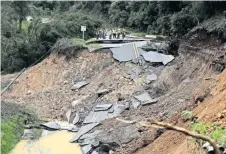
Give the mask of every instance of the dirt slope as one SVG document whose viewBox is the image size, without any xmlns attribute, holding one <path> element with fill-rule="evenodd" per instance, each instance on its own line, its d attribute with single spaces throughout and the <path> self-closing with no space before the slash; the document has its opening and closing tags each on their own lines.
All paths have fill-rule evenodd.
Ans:
<svg viewBox="0 0 226 154">
<path fill-rule="evenodd" d="M 197 116 L 199 120 L 201 120 L 205 122 L 215 122 L 220 123 L 222 127 L 226 127 L 226 70 L 224 70 L 220 75 L 215 78 L 217 79 L 210 79 L 215 81 L 214 82 L 214 83 L 209 85 L 210 91 L 211 89 L 210 96 L 197 106 L 194 110 L 195 116 Z M 167 131 L 152 143 L 138 153 L 141 154 L 161 153 L 174 154 L 199 154 L 206 153 L 198 146 L 193 144 L 190 137 L 188 137 L 177 132 L 171 131 Z M 198 94 L 204 94 L 200 90 L 200 86 L 195 90 L 201 92 L 201 93 Z M 182 127 L 186 127 L 188 125 L 186 124 L 182 124 Z M 197 92 L 196 95 L 198 95 Z"/>
</svg>

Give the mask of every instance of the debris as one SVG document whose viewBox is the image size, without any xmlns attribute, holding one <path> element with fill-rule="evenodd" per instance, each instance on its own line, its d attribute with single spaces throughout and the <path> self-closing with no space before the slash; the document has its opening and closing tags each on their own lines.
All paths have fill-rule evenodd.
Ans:
<svg viewBox="0 0 226 154">
<path fill-rule="evenodd" d="M 98 123 L 91 123 L 93 124 L 89 124 L 81 127 L 74 137 L 70 140 L 71 143 L 76 141 L 83 135 L 87 133 L 91 130 L 98 125 L 100 124 Z"/>
<path fill-rule="evenodd" d="M 94 110 L 95 111 L 105 111 L 109 109 L 112 105 L 113 104 L 100 104 L 102 105 L 97 105 Z"/>
<path fill-rule="evenodd" d="M 82 149 L 83 154 L 88 154 L 92 149 L 92 147 L 90 143 L 89 145 L 83 146 Z"/>
<path fill-rule="evenodd" d="M 71 132 L 78 132 L 79 128 L 74 126 L 75 127 L 72 126 L 67 129 L 67 130 Z"/>
<path fill-rule="evenodd" d="M 41 137 L 46 136 L 47 136 L 53 133 L 55 131 L 51 131 L 43 129 L 42 132 Z"/>
<path fill-rule="evenodd" d="M 81 102 L 89 97 L 90 96 L 86 95 L 84 96 L 83 96 L 80 98 L 76 100 L 75 99 L 72 103 L 73 108 L 74 107 L 78 104 L 83 103 Z"/>
<path fill-rule="evenodd" d="M 89 84 L 89 83 L 85 81 L 80 81 L 82 82 L 78 82 L 71 87 L 71 90 L 75 90 L 85 86 Z"/>
<path fill-rule="evenodd" d="M 106 119 L 108 115 L 108 111 L 100 111 L 96 112 L 92 111 L 90 113 L 85 119 L 83 123 L 86 124 L 98 122 L 100 122 Z"/>
<path fill-rule="evenodd" d="M 146 79 L 150 81 L 154 81 L 157 80 L 157 75 L 153 73 L 153 74 L 147 76 Z"/>
<path fill-rule="evenodd" d="M 146 92 L 143 92 L 145 93 L 135 96 L 134 96 L 137 100 L 141 101 L 141 105 L 146 105 L 151 104 L 157 102 L 157 99 L 152 99 L 150 95 Z"/>
<path fill-rule="evenodd" d="M 112 106 L 108 111 L 108 113 L 113 113 L 114 111 L 114 106 Z"/>
<path fill-rule="evenodd" d="M 50 129 L 57 130 L 61 129 L 61 127 L 58 123 L 54 122 L 48 122 L 40 125 L 46 127 Z"/>
<path fill-rule="evenodd" d="M 97 91 L 98 96 L 99 95 L 103 95 L 109 93 L 111 91 L 108 89 L 105 89 Z"/>
<path fill-rule="evenodd" d="M 138 137 L 139 135 L 138 128 L 134 125 L 129 124 L 129 125 L 122 127 L 120 127 L 116 130 L 118 131 L 112 130 L 111 130 L 104 132 L 98 134 L 97 137 L 98 138 L 100 142 L 105 143 L 110 143 L 114 142 L 119 145 L 124 144 L 125 144 Z M 109 135 L 110 134 L 112 135 Z"/>
<path fill-rule="evenodd" d="M 125 109 L 125 106 L 121 104 L 114 104 L 114 112 L 113 113 L 109 113 L 108 116 L 108 118 L 111 118 L 119 116 Z"/>
<path fill-rule="evenodd" d="M 72 113 L 71 109 L 66 112 L 66 117 L 69 123 L 70 120 L 71 114 Z"/>
<path fill-rule="evenodd" d="M 79 113 L 77 111 L 76 114 L 72 123 L 73 125 L 74 123 L 74 125 L 78 123 L 80 119 Z"/>
<path fill-rule="evenodd" d="M 141 103 L 138 101 L 132 101 L 132 104 L 135 109 L 139 107 Z"/>
<path fill-rule="evenodd" d="M 172 59 L 173 61 L 175 57 L 171 55 L 167 55 L 155 52 L 150 51 L 148 52 L 143 52 L 142 55 L 146 61 L 149 61 L 154 63 L 159 62 L 161 62 L 165 65 L 172 61 Z M 141 50 L 143 49 L 138 49 Z"/>
<path fill-rule="evenodd" d="M 125 108 L 125 110 L 129 110 L 130 108 L 130 102 L 126 102 L 124 106 Z"/>
<path fill-rule="evenodd" d="M 98 154 L 98 152 L 96 151 L 94 151 L 90 154 Z"/>
<path fill-rule="evenodd" d="M 98 134 L 103 131 L 98 130 L 95 130 L 95 131 L 91 133 L 85 134 L 81 137 L 79 138 L 82 140 L 86 139 L 87 138 L 95 138 L 96 135 L 97 137 L 97 133 Z"/>
</svg>

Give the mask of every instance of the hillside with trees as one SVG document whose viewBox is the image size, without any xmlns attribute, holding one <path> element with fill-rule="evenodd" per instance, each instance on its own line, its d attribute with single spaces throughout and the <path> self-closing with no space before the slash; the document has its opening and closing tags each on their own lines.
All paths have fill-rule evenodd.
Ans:
<svg viewBox="0 0 226 154">
<path fill-rule="evenodd" d="M 85 36 L 85 40 L 94 37 L 96 29 L 100 27 L 118 27 L 125 28 L 131 31 L 142 32 L 148 34 L 159 34 L 174 37 L 180 37 L 190 31 L 190 30 L 204 21 L 218 14 L 223 15 L 223 11 L 225 11 L 226 3 L 221 1 L 217 2 L 206 1 L 194 2 L 177 1 L 173 2 L 168 1 L 164 2 L 150 1 L 133 1 L 122 1 L 116 2 L 112 1 L 82 2 L 39 1 L 33 2 L 23 1 L 13 1 L 9 2 L 1 2 L 2 13 L 1 17 L 2 21 L 1 45 L 2 53 L 1 51 L 2 61 L 1 70 L 4 73 L 12 73 L 29 66 L 43 56 L 48 54 L 49 49 L 61 38 L 83 38 L 79 27 L 84 24 L 88 27 Z M 220 35 L 222 40 L 226 39 L 225 28 L 225 23 L 215 31 L 215 35 Z M 33 21 L 26 21 L 27 16 L 32 16 Z M 44 18 L 47 22 L 43 23 Z"/>
</svg>

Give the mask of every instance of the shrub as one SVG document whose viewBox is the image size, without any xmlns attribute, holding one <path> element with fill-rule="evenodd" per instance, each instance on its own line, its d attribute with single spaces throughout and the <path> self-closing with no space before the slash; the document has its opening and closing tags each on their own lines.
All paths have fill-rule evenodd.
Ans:
<svg viewBox="0 0 226 154">
<path fill-rule="evenodd" d="M 52 53 L 59 55 L 64 55 L 68 58 L 73 57 L 79 50 L 87 48 L 87 47 L 84 40 L 80 39 L 72 38 L 74 39 L 65 38 L 61 38 L 63 39 L 58 40 L 51 49 Z"/>
<path fill-rule="evenodd" d="M 171 25 L 171 30 L 173 33 L 174 34 L 184 35 L 185 34 L 194 27 L 197 23 L 197 21 L 194 16 L 188 14 L 182 13 L 177 13 L 172 16 L 171 21 L 172 27 Z"/>
<path fill-rule="evenodd" d="M 24 119 L 18 116 L 12 116 L 6 121 L 2 121 L 1 126 L 1 153 L 4 154 L 8 154 L 14 147 L 20 139 L 23 133 L 23 121 Z"/>
</svg>

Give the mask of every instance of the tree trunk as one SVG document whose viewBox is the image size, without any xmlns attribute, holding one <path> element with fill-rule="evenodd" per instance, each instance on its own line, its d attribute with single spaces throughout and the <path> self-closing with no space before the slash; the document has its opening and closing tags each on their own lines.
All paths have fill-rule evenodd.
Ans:
<svg viewBox="0 0 226 154">
<path fill-rule="evenodd" d="M 23 18 L 20 17 L 19 22 L 19 32 L 21 32 L 22 28 L 22 24 Z"/>
</svg>

